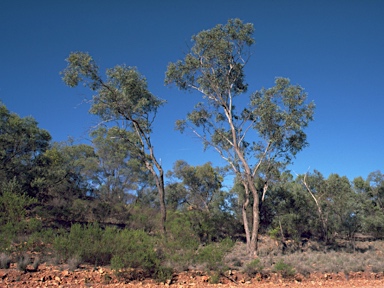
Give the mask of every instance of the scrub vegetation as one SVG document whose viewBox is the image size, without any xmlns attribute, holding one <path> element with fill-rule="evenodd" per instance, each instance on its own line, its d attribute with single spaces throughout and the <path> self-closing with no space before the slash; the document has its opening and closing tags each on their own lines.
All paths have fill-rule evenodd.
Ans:
<svg viewBox="0 0 384 288">
<path fill-rule="evenodd" d="M 382 256 L 384 231 L 384 174 L 375 170 L 365 179 L 359 176 L 353 180 L 335 173 L 325 177 L 317 170 L 294 176 L 286 167 L 307 144 L 305 130 L 313 118 L 314 104 L 308 101 L 304 89 L 285 78 L 276 78 L 274 87 L 247 94 L 244 69 L 251 56 L 253 25 L 234 18 L 224 25 L 219 25 L 193 36 L 193 46 L 184 59 L 168 64 L 165 82 L 184 90 L 197 91 L 184 97 L 200 97 L 192 111 L 175 125 L 180 132 L 190 131 L 201 140 L 205 149 L 214 149 L 226 162 L 228 166 L 216 167 L 210 162 L 195 167 L 180 159 L 175 159 L 172 170 L 164 171 L 152 142 L 153 126 L 159 108 L 167 104 L 148 90 L 146 79 L 136 68 L 120 65 L 101 73 L 98 66 L 88 53 L 72 52 L 67 59 L 67 66 L 62 72 L 63 81 L 73 88 L 83 83 L 93 94 L 89 112 L 99 117 L 100 123 L 90 134 L 92 144 L 61 143 L 53 142 L 49 132 L 40 128 L 33 117 L 21 118 L 0 102 L 0 269 L 9 269 L 12 262 L 22 271 L 36 271 L 42 262 L 65 266 L 72 271 L 81 265 L 110 266 L 118 276 L 128 281 L 150 277 L 165 283 L 174 273 L 191 270 L 205 271 L 210 277 L 210 283 L 218 283 L 221 277 L 230 277 L 227 271 L 237 270 L 252 277 L 262 277 L 274 272 L 288 279 L 296 274 L 354 272 L 363 271 L 384 272 Z M 224 187 L 224 178 L 233 177 L 232 187 Z"/>
</svg>

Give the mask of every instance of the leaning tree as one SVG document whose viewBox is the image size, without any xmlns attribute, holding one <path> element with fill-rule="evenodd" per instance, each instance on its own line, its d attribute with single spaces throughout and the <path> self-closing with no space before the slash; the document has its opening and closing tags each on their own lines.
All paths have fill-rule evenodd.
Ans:
<svg viewBox="0 0 384 288">
<path fill-rule="evenodd" d="M 157 97 L 150 92 L 147 87 L 147 81 L 136 69 L 131 67 L 118 65 L 113 68 L 106 71 L 106 81 L 100 76 L 98 66 L 89 54 L 81 52 L 70 53 L 67 59 L 68 65 L 62 73 L 64 82 L 70 87 L 74 87 L 81 83 L 89 87 L 92 91 L 96 92 L 92 99 L 90 113 L 100 116 L 103 123 L 112 122 L 118 122 L 119 124 L 114 130 L 113 136 L 124 140 L 124 144 L 130 151 L 130 157 L 139 161 L 150 171 L 155 181 L 160 202 L 162 229 L 165 235 L 166 208 L 164 194 L 164 173 L 161 164 L 157 159 L 154 152 L 154 147 L 151 141 L 152 125 L 154 121 L 159 107 L 165 103 L 165 101 Z"/>
<path fill-rule="evenodd" d="M 248 253 L 255 255 L 257 251 L 257 243 L 259 223 L 260 200 L 267 190 L 270 171 L 283 167 L 290 162 L 295 155 L 307 145 L 306 136 L 303 130 L 313 118 L 314 103 L 306 104 L 307 95 L 302 87 L 290 84 L 290 80 L 283 78 L 276 78 L 274 87 L 261 90 L 251 94 L 247 105 L 242 106 L 242 100 L 237 100 L 247 92 L 244 69 L 251 55 L 251 47 L 254 42 L 252 35 L 254 30 L 252 24 L 243 22 L 238 19 L 230 19 L 226 25 L 218 25 L 211 29 L 203 31 L 192 37 L 193 45 L 183 60 L 169 64 L 166 74 L 165 83 L 175 85 L 182 90 L 196 90 L 202 95 L 202 99 L 187 116 L 185 120 L 178 120 L 176 124 L 179 130 L 183 132 L 185 128 L 190 128 L 202 141 L 206 149 L 212 147 L 225 159 L 243 186 L 244 195 L 241 194 L 243 222 L 246 235 Z M 262 172 L 266 179 L 264 189 L 258 190 L 255 182 Z M 247 209 L 253 197 L 251 226 L 247 217 Z"/>
</svg>

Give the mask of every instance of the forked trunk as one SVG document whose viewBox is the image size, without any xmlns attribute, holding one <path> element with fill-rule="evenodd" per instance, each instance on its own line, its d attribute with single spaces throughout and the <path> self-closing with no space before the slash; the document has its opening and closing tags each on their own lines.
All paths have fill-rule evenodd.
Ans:
<svg viewBox="0 0 384 288">
<path fill-rule="evenodd" d="M 242 207 L 242 211 L 243 223 L 246 236 L 247 251 L 251 257 L 257 257 L 257 250 L 258 246 L 257 246 L 259 226 L 259 197 L 252 177 L 248 176 L 246 180 L 243 181 L 243 185 L 245 189 L 245 199 Z M 252 233 L 249 224 L 249 223 L 246 211 L 249 204 L 249 196 L 250 190 L 254 199 L 252 209 Z"/>
</svg>

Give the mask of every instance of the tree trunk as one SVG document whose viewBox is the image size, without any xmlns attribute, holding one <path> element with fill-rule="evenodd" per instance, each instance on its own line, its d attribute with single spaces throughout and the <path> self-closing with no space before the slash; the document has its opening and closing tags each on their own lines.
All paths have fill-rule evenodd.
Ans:
<svg viewBox="0 0 384 288">
<path fill-rule="evenodd" d="M 246 240 L 247 250 L 250 255 L 251 253 L 251 249 L 252 249 L 250 244 L 251 242 L 251 236 L 248 222 L 247 213 L 246 209 L 247 210 L 249 203 L 249 189 L 246 183 L 244 182 L 243 181 L 243 185 L 245 189 L 245 198 L 244 202 L 242 206 L 242 212 L 243 224 L 246 236 Z"/>
<path fill-rule="evenodd" d="M 252 217 L 253 215 L 252 231 L 250 247 L 251 248 L 249 252 L 251 256 L 256 257 L 257 255 L 257 248 L 259 225 L 259 196 L 256 188 L 255 185 L 253 177 L 248 177 L 249 184 L 251 188 L 252 193 L 254 200 L 253 198 Z"/>
<path fill-rule="evenodd" d="M 165 227 L 166 219 L 166 212 L 165 197 L 164 178 L 162 171 L 161 170 L 161 175 L 159 176 L 160 180 L 160 184 L 158 188 L 159 198 L 160 204 L 161 220 L 162 232 L 165 237 L 166 235 L 166 225 Z"/>
<path fill-rule="evenodd" d="M 235 127 L 233 123 L 232 112 L 232 104 L 228 105 L 223 105 L 224 111 L 228 120 L 230 127 L 232 135 L 233 146 L 235 153 L 238 157 L 244 170 L 242 173 L 242 183 L 245 189 L 245 197 L 242 211 L 243 217 L 243 223 L 246 236 L 248 253 L 252 256 L 255 257 L 257 253 L 257 245 L 259 225 L 259 199 L 257 190 L 254 181 L 254 177 L 252 173 L 251 169 L 245 157 L 244 152 L 240 147 L 239 142 L 237 136 L 237 132 Z M 254 199 L 252 213 L 252 231 L 251 236 L 246 213 L 246 209 L 248 205 L 247 200 L 249 203 L 249 190 L 251 190 Z M 240 170 L 233 169 L 236 173 Z"/>
<path fill-rule="evenodd" d="M 165 227 L 166 219 L 166 211 L 165 198 L 164 177 L 164 173 L 162 168 L 160 164 L 158 163 L 157 162 L 155 158 L 154 157 L 152 158 L 158 170 L 157 174 L 153 166 L 148 163 L 147 162 L 147 167 L 151 172 L 155 179 L 156 185 L 158 192 L 159 200 L 160 204 L 161 220 L 161 227 L 162 233 L 166 238 L 166 225 Z"/>
<path fill-rule="evenodd" d="M 251 257 L 256 257 L 257 253 L 257 246 L 259 226 L 259 198 L 257 190 L 255 186 L 254 180 L 251 175 L 247 175 L 246 178 L 242 181 L 245 191 L 245 197 L 244 202 L 242 206 L 242 215 L 244 228 L 246 236 L 247 251 Z M 249 204 L 249 197 L 250 191 L 251 190 L 254 199 L 252 209 L 252 233 L 249 224 L 249 223 L 246 211 Z"/>
</svg>

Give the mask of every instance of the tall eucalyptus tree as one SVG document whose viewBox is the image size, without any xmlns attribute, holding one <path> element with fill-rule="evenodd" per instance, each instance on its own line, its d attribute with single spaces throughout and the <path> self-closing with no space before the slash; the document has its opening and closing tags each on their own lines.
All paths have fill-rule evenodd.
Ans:
<svg viewBox="0 0 384 288">
<path fill-rule="evenodd" d="M 202 99 L 188 115 L 186 120 L 180 120 L 176 123 L 179 130 L 183 132 L 185 128 L 190 128 L 202 141 L 205 148 L 212 147 L 226 160 L 244 187 L 244 191 L 242 209 L 243 221 L 247 242 L 247 248 L 250 254 L 256 254 L 259 223 L 259 201 L 268 188 L 267 182 L 262 192 L 258 191 L 255 182 L 261 171 L 269 171 L 268 167 L 282 167 L 291 161 L 296 154 L 307 145 L 306 136 L 303 130 L 312 119 L 314 104 L 306 104 L 307 95 L 302 87 L 295 85 L 291 85 L 289 80 L 284 78 L 277 78 L 274 87 L 260 90 L 250 95 L 248 105 L 241 107 L 241 101 L 237 104 L 236 100 L 247 92 L 244 69 L 251 55 L 251 47 L 254 42 L 252 35 L 254 30 L 253 25 L 249 23 L 244 24 L 240 19 L 230 19 L 226 25 L 218 25 L 211 29 L 202 31 L 192 37 L 193 46 L 184 59 L 168 65 L 165 81 L 166 84 L 173 84 L 182 90 L 196 90 L 202 95 Z M 252 213 L 253 217 L 251 227 L 248 222 L 246 211 L 250 202 L 250 192 L 253 198 Z M 263 165 L 267 169 L 260 169 Z"/>
</svg>

